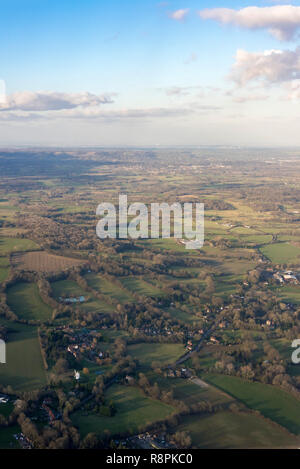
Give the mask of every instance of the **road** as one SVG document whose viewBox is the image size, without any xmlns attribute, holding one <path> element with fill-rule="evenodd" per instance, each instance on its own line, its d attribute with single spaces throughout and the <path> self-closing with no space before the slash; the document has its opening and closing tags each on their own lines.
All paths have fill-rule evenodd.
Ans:
<svg viewBox="0 0 300 469">
<path fill-rule="evenodd" d="M 221 315 L 217 316 L 215 323 L 208 329 L 204 332 L 196 346 L 190 351 L 181 356 L 175 363 L 175 364 L 168 366 L 170 367 L 177 366 L 183 363 L 189 359 L 194 352 L 198 352 L 201 348 L 203 344 L 203 343 L 212 333 L 218 326 L 219 322 L 222 321 L 223 317 L 223 312 Z"/>
</svg>

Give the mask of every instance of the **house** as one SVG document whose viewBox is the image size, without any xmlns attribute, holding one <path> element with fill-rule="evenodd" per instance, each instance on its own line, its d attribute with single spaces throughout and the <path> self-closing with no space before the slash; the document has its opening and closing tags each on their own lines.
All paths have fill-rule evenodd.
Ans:
<svg viewBox="0 0 300 469">
<path fill-rule="evenodd" d="M 215 337 L 211 337 L 210 340 L 212 343 L 219 344 L 218 338 L 217 340 Z"/>
<path fill-rule="evenodd" d="M 273 276 L 273 278 L 281 283 L 284 283 L 284 279 L 281 274 L 277 273 L 274 273 Z"/>
<path fill-rule="evenodd" d="M 169 369 L 167 372 L 167 377 L 170 378 L 175 378 L 176 376 L 175 372 L 173 371 L 175 370 Z"/>
<path fill-rule="evenodd" d="M 80 296 L 78 297 L 73 297 L 67 298 L 59 297 L 59 300 L 64 303 L 68 304 L 81 303 L 85 302 L 85 298 L 84 296 Z"/>
<path fill-rule="evenodd" d="M 55 416 L 52 410 L 44 403 L 43 402 L 42 407 L 45 411 L 47 414 L 50 422 L 53 422 L 55 420 Z"/>
<path fill-rule="evenodd" d="M 126 384 L 132 385 L 134 382 L 135 381 L 133 377 L 128 375 L 126 375 L 125 380 Z"/>
<path fill-rule="evenodd" d="M 191 377 L 191 373 L 188 369 L 184 368 L 182 368 L 180 374 L 181 372 L 181 378 L 182 378 L 186 379 Z"/>
</svg>

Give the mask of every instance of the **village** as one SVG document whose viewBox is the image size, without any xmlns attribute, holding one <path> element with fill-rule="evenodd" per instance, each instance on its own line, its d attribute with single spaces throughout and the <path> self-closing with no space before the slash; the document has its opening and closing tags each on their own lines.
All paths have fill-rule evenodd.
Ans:
<svg viewBox="0 0 300 469">
<path fill-rule="evenodd" d="M 67 340 L 68 344 L 66 347 L 66 351 L 73 356 L 76 360 L 80 360 L 84 358 L 89 360 L 98 364 L 103 364 L 103 360 L 109 358 L 109 353 L 103 349 L 106 347 L 101 346 L 102 338 L 102 333 L 96 330 L 91 330 L 84 328 L 77 329 L 68 327 L 64 327 L 63 330 L 64 336 Z"/>
</svg>

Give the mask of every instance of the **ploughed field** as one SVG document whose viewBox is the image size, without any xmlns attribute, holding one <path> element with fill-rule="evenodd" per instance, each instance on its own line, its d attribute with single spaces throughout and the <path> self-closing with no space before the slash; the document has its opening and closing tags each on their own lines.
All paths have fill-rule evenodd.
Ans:
<svg viewBox="0 0 300 469">
<path fill-rule="evenodd" d="M 36 252 L 17 253 L 12 256 L 12 263 L 13 267 L 19 270 L 42 272 L 50 273 L 53 272 L 59 272 L 75 266 L 83 265 L 83 261 L 47 253 L 43 251 L 34 251 Z"/>
</svg>

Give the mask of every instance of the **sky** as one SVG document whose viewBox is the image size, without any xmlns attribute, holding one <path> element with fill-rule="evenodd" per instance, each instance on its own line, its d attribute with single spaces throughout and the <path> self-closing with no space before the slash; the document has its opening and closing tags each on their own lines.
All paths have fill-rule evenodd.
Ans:
<svg viewBox="0 0 300 469">
<path fill-rule="evenodd" d="M 34 145 L 71 146 L 237 145 L 246 146 L 300 146 L 299 118 L 300 90 L 300 1 L 255 0 L 251 2 L 223 0 L 185 0 L 179 1 L 123 0 L 0 0 L 0 146 Z"/>
</svg>

